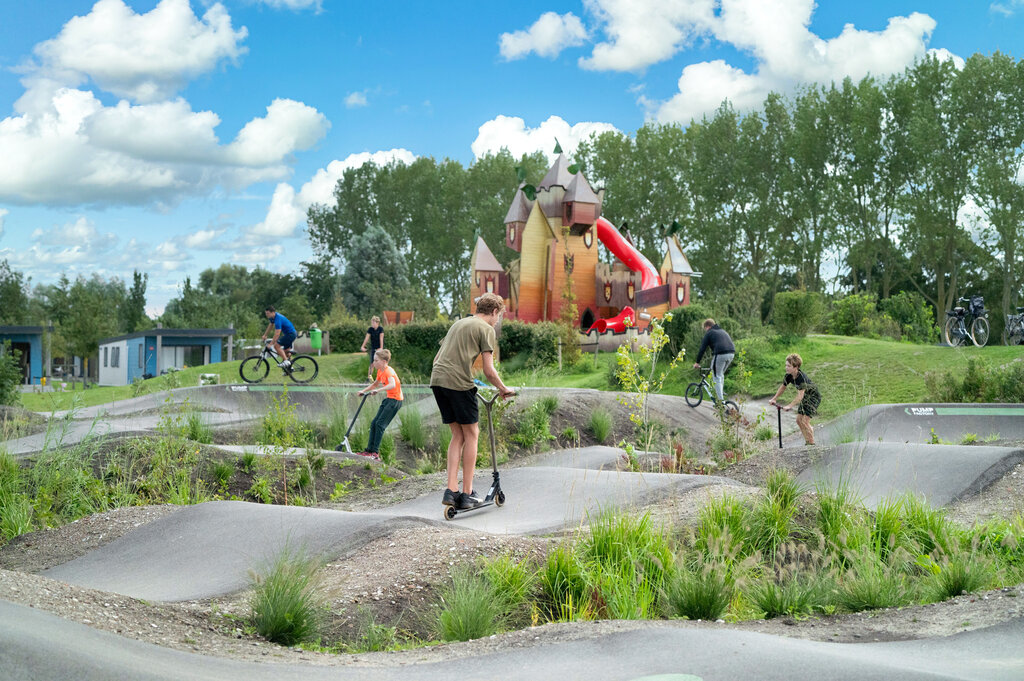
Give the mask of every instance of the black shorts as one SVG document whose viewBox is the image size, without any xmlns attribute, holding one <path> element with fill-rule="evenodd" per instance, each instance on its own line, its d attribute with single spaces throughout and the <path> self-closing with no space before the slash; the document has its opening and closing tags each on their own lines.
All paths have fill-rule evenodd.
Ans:
<svg viewBox="0 0 1024 681">
<path fill-rule="evenodd" d="M 444 424 L 458 423 L 464 426 L 479 423 L 479 412 L 477 400 L 477 391 L 475 387 L 469 390 L 460 391 L 437 386 L 430 386 L 437 404 Z"/>
<path fill-rule="evenodd" d="M 820 393 L 816 390 L 813 391 L 807 390 L 797 409 L 797 413 L 808 417 L 812 417 L 816 416 L 819 405 L 820 407 L 821 398 Z"/>
<path fill-rule="evenodd" d="M 277 343 L 283 348 L 291 348 L 296 338 L 296 334 L 290 333 L 282 333 L 279 337 Z"/>
</svg>

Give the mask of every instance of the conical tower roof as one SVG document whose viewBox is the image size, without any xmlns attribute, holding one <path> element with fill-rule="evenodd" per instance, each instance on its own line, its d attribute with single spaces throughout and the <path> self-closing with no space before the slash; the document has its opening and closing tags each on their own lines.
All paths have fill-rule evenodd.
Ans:
<svg viewBox="0 0 1024 681">
<path fill-rule="evenodd" d="M 532 203 L 525 195 L 521 189 L 518 189 L 509 208 L 504 220 L 504 224 L 515 222 L 527 222 L 532 207 Z"/>
<path fill-rule="evenodd" d="M 538 186 L 541 189 L 546 189 L 556 185 L 564 188 L 568 187 L 571 182 L 573 177 L 568 170 L 568 163 L 565 157 L 564 153 L 560 153 L 554 163 Z"/>
<path fill-rule="evenodd" d="M 569 202 L 577 202 L 597 204 L 599 201 L 597 196 L 584 176 L 581 172 L 576 172 L 566 190 L 566 194 L 562 201 Z"/>
<path fill-rule="evenodd" d="M 474 269 L 478 271 L 489 271 L 502 272 L 504 269 L 486 244 L 482 237 L 478 237 L 474 251 Z"/>
</svg>

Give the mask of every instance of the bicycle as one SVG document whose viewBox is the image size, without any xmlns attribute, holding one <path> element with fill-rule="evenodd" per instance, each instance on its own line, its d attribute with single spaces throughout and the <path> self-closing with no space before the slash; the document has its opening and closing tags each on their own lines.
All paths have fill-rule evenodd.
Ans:
<svg viewBox="0 0 1024 681">
<path fill-rule="evenodd" d="M 707 378 L 711 372 L 711 366 L 700 369 L 701 378 L 699 382 L 690 383 L 685 390 L 684 395 L 686 402 L 691 408 L 695 408 L 700 405 L 706 395 L 717 408 L 718 406 L 718 400 Z M 731 418 L 735 418 L 739 416 L 739 406 L 733 401 L 728 399 L 724 401 L 724 416 Z"/>
<path fill-rule="evenodd" d="M 273 350 L 273 340 L 267 340 L 259 355 L 242 360 L 239 371 L 241 379 L 247 383 L 259 383 L 267 377 L 272 362 L 276 364 L 277 353 Z M 315 359 L 309 355 L 291 355 L 291 364 L 287 367 L 281 367 L 282 371 L 294 382 L 300 384 L 308 383 L 315 379 L 318 374 L 318 365 Z"/>
<path fill-rule="evenodd" d="M 1017 314 L 1008 314 L 1002 336 L 1003 345 L 1019 345 L 1024 344 L 1024 307 L 1016 307 Z"/>
<path fill-rule="evenodd" d="M 972 296 L 968 298 L 958 298 L 958 302 L 966 302 L 969 307 L 957 306 L 952 310 L 946 311 L 947 318 L 944 328 L 944 339 L 949 346 L 956 347 L 966 344 L 969 338 L 977 348 L 986 345 L 989 338 L 990 327 L 984 307 L 984 300 L 982 296 Z"/>
</svg>

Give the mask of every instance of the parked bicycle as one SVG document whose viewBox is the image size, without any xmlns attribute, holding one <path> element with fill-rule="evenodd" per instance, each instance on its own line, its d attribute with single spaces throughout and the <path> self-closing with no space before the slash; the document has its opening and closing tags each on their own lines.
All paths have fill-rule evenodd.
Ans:
<svg viewBox="0 0 1024 681">
<path fill-rule="evenodd" d="M 959 297 L 958 302 L 967 303 L 967 307 L 957 306 L 952 310 L 946 311 L 947 317 L 944 329 L 944 337 L 947 344 L 954 347 L 964 345 L 970 340 L 976 346 L 980 347 L 985 346 L 989 338 L 990 325 L 987 318 L 988 314 L 984 307 L 984 300 L 982 296 L 972 296 L 968 298 Z"/>
<path fill-rule="evenodd" d="M 273 348 L 273 341 L 268 339 L 262 349 L 259 355 L 244 359 L 240 366 L 240 375 L 243 381 L 250 383 L 259 383 L 266 378 L 272 365 L 278 365 L 277 361 L 278 357 Z M 318 374 L 318 365 L 315 359 L 309 355 L 290 355 L 291 364 L 287 367 L 280 367 L 284 373 L 296 383 L 305 384 L 315 379 Z"/>
<path fill-rule="evenodd" d="M 708 381 L 708 377 L 711 371 L 711 366 L 699 369 L 701 377 L 699 382 L 690 383 L 685 390 L 684 396 L 687 403 L 691 408 L 695 408 L 700 405 L 706 395 L 716 407 L 720 406 L 712 387 Z M 726 399 L 724 402 L 724 411 L 723 416 L 736 419 L 739 415 L 739 407 L 734 401 Z"/>
<path fill-rule="evenodd" d="M 1017 314 L 1010 314 L 1006 315 L 1006 322 L 1003 326 L 1003 345 L 1020 345 L 1024 344 L 1024 307 L 1017 307 Z"/>
</svg>

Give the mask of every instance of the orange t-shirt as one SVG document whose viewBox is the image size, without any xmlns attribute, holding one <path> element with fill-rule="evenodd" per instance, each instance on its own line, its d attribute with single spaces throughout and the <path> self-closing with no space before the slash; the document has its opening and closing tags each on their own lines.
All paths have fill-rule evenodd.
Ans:
<svg viewBox="0 0 1024 681">
<path fill-rule="evenodd" d="M 387 385 L 393 377 L 395 383 L 395 387 L 387 391 L 386 396 L 389 398 L 401 401 L 403 400 L 403 395 L 401 387 L 401 383 L 394 369 L 387 365 L 384 369 L 378 371 L 376 379 L 381 385 Z"/>
</svg>

